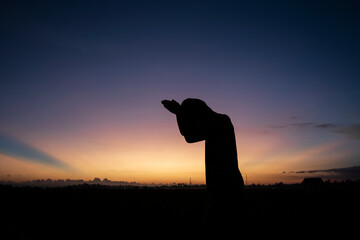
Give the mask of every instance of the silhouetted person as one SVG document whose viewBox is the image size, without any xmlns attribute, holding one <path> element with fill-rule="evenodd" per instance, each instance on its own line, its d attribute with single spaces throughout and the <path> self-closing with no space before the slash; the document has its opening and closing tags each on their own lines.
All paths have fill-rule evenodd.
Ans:
<svg viewBox="0 0 360 240">
<path fill-rule="evenodd" d="M 206 219 L 206 223 L 226 223 L 234 220 L 238 213 L 241 206 L 242 195 L 244 184 L 243 179 L 238 167 L 236 143 L 234 129 L 230 119 L 227 115 L 216 113 L 201 100 L 188 98 L 180 104 L 174 100 L 162 100 L 163 106 L 176 116 L 180 132 L 188 143 L 192 143 L 205 140 L 205 159 L 206 185 L 210 198 Z"/>
</svg>

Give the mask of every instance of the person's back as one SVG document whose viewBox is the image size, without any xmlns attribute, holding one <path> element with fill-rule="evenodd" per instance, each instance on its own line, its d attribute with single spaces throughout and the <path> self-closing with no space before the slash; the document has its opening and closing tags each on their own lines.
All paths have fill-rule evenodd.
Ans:
<svg viewBox="0 0 360 240">
<path fill-rule="evenodd" d="M 206 177 L 206 183 L 209 190 L 225 189 L 226 188 L 243 187 L 243 181 L 238 166 L 236 143 L 234 129 L 229 117 L 227 115 L 219 114 L 216 118 L 216 124 L 209 134 L 205 141 L 205 155 Z"/>
</svg>

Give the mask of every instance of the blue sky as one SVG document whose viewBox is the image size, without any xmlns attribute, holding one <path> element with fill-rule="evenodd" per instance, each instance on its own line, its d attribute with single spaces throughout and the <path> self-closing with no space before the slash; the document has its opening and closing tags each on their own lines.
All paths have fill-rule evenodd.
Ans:
<svg viewBox="0 0 360 240">
<path fill-rule="evenodd" d="M 12 139 L 17 139 L 51 155 L 62 155 L 56 152 L 71 152 L 63 161 L 70 165 L 84 149 L 76 151 L 76 143 L 80 146 L 90 138 L 104 140 L 108 146 L 114 146 L 109 134 L 119 131 L 119 142 L 137 136 L 142 139 L 142 133 L 150 139 L 160 132 L 171 139 L 177 138 L 175 121 L 161 108 L 160 100 L 173 98 L 181 101 L 188 97 L 202 98 L 216 111 L 228 114 L 237 130 L 240 169 L 246 170 L 246 161 L 242 164 L 242 153 L 250 157 L 252 144 L 267 144 L 258 142 L 250 143 L 245 140 L 260 133 L 292 139 L 294 151 L 335 141 L 345 142 L 340 149 L 347 148 L 346 153 L 351 152 L 351 161 L 337 159 L 326 164 L 326 159 L 321 160 L 323 168 L 346 167 L 359 164 L 358 131 L 360 117 L 359 102 L 360 25 L 359 4 L 354 1 L 173 1 L 1 1 L 0 76 L 0 132 Z M 4 167 L 12 160 L 22 165 L 21 161 L 6 158 L 2 163 L 5 170 L 0 173 L 17 172 L 11 167 Z M 254 162 L 263 163 L 264 156 L 258 156 Z M 279 153 L 280 146 L 267 154 Z M 66 141 L 74 141 L 71 147 L 66 147 Z M 97 171 L 83 175 L 89 177 Z M 141 140 L 146 145 L 151 140 Z M 311 166 L 303 165 L 310 170 Z M 166 142 L 165 138 L 158 142 Z M 293 167 L 301 168 L 301 164 Z"/>
</svg>

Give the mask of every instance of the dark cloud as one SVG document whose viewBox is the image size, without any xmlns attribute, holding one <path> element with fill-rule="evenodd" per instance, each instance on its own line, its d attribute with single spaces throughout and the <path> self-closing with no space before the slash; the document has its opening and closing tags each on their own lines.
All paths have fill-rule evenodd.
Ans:
<svg viewBox="0 0 360 240">
<path fill-rule="evenodd" d="M 360 124 L 353 124 L 355 125 L 346 126 L 342 126 L 335 129 L 334 132 L 340 133 L 345 135 L 351 138 L 356 140 L 360 140 Z"/>
<path fill-rule="evenodd" d="M 272 125 L 266 126 L 269 128 L 279 129 L 293 127 L 305 127 L 314 126 L 315 124 L 311 122 L 304 122 L 300 123 L 296 123 L 281 125 Z"/>
<path fill-rule="evenodd" d="M 0 134 L 0 153 L 10 156 L 17 157 L 23 161 L 30 161 L 48 165 L 66 170 L 72 170 L 74 169 L 67 164 L 32 146 L 9 136 L 3 135 L 5 134 Z"/>
<path fill-rule="evenodd" d="M 329 123 L 325 123 L 321 124 L 319 124 L 313 125 L 317 128 L 326 129 L 333 129 L 337 127 L 338 127 L 338 125 Z"/>
<path fill-rule="evenodd" d="M 297 123 L 291 124 L 288 126 L 299 127 L 305 127 L 312 126 L 315 124 L 311 122 L 304 122 L 302 123 Z"/>
<path fill-rule="evenodd" d="M 303 122 L 299 123 L 295 123 L 284 125 L 270 125 L 266 127 L 273 128 L 277 128 L 282 129 L 280 128 L 297 127 L 310 127 L 324 129 L 330 129 L 337 128 L 339 125 L 334 124 L 330 123 L 324 123 L 318 124 L 311 122 Z"/>
<path fill-rule="evenodd" d="M 276 129 L 280 129 L 289 127 L 289 125 L 270 125 L 265 127 Z"/>
<path fill-rule="evenodd" d="M 291 171 L 287 173 L 304 174 L 309 174 L 324 173 L 331 174 L 326 177 L 332 177 L 342 179 L 360 179 L 360 166 L 352 166 L 354 167 L 340 168 L 325 169 L 315 170 L 309 170 L 295 171 L 297 172 Z"/>
<path fill-rule="evenodd" d="M 296 123 L 280 125 L 270 125 L 266 127 L 275 129 L 296 128 L 310 128 L 317 129 L 328 130 L 335 133 L 341 134 L 347 136 L 352 139 L 356 140 L 360 140 L 360 124 L 347 125 L 343 125 L 330 123 L 320 123 L 306 122 L 302 122 L 300 123 Z"/>
</svg>

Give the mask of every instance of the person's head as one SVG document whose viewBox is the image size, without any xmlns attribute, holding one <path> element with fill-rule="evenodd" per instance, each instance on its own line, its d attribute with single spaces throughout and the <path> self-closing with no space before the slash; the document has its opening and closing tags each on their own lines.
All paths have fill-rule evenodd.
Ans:
<svg viewBox="0 0 360 240">
<path fill-rule="evenodd" d="M 202 100 L 193 98 L 186 98 L 181 104 L 181 110 L 182 110 L 184 114 L 194 116 L 194 117 L 205 118 L 211 117 L 215 112 Z"/>
<path fill-rule="evenodd" d="M 192 132 L 195 132 L 200 135 L 206 136 L 208 132 L 211 128 L 214 118 L 216 114 L 205 102 L 199 99 L 188 98 L 183 101 L 181 105 L 181 116 L 183 116 L 183 121 L 186 122 L 187 126 L 190 126 Z"/>
</svg>

